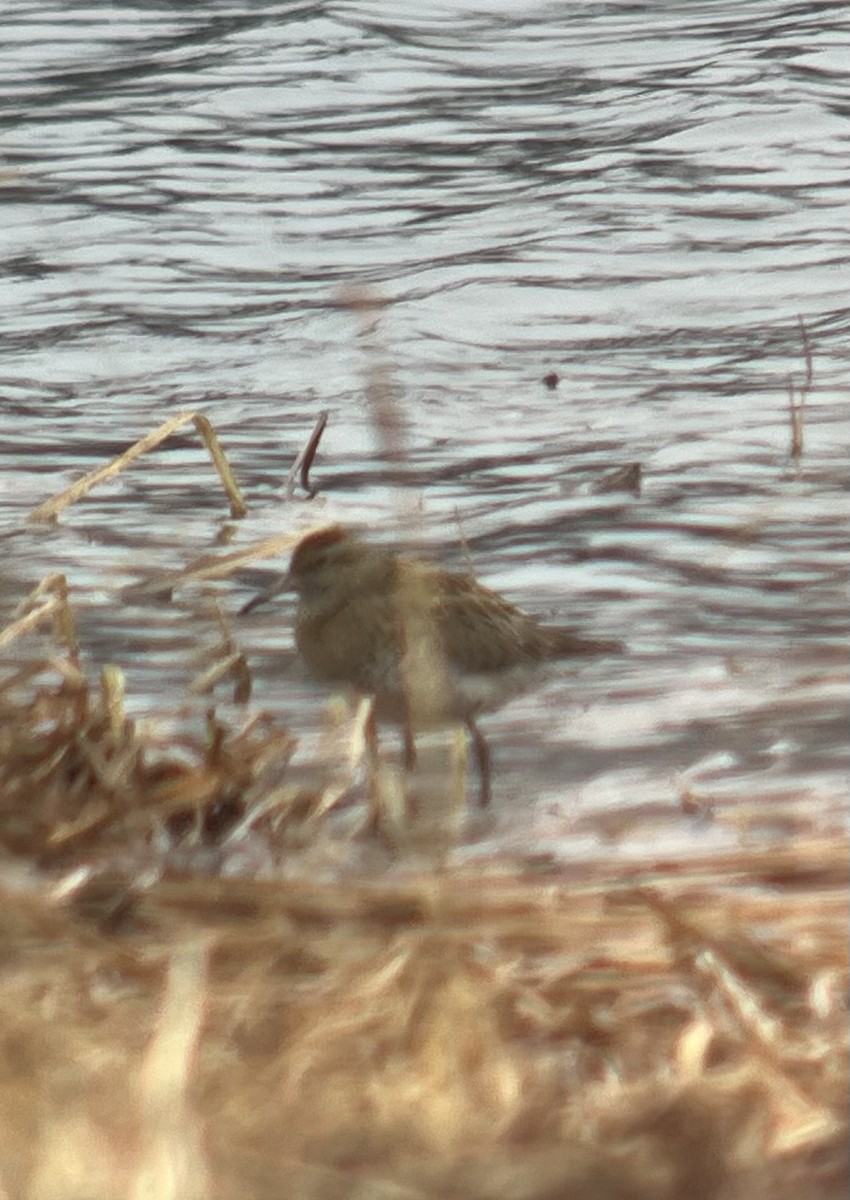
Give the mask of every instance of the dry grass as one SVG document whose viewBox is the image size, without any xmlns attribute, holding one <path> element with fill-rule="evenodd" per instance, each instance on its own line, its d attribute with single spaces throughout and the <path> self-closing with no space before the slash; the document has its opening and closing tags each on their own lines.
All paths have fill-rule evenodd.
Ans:
<svg viewBox="0 0 850 1200">
<path fill-rule="evenodd" d="M 832 1196 L 840 1194 L 845 1168 L 846 1055 L 844 897 L 827 885 L 796 899 L 737 895 L 723 883 L 630 892 L 602 880 L 581 886 L 431 873 L 391 886 L 339 879 L 330 884 L 183 879 L 137 889 L 134 933 L 108 936 L 71 903 L 46 896 L 5 896 L 1 1178 L 9 1195 L 297 1196 L 672 1197 Z M 820 846 L 817 869 L 829 871 Z"/>
<path fill-rule="evenodd" d="M 59 494 L 44 502 L 31 512 L 30 521 L 48 523 L 56 521 L 65 508 L 82 498 L 98 484 L 119 474 L 138 458 L 150 452 L 188 423 L 194 424 L 218 474 L 229 501 L 231 514 L 235 518 L 244 516 L 247 511 L 240 491 L 212 424 L 204 414 L 194 411 L 186 411 L 177 414 L 148 435 L 140 439 L 115 459 L 89 473 Z"/>
<path fill-rule="evenodd" d="M 328 805 L 323 789 L 286 784 L 291 738 L 265 718 L 231 731 L 210 714 L 206 738 L 176 743 L 156 738 L 124 714 L 119 672 L 109 670 L 94 688 L 85 677 L 63 580 L 58 576 L 30 598 L 3 636 L 6 642 L 47 625 L 51 653 L 6 678 L 0 692 L 0 844 L 26 868 L 26 884 L 5 887 L 0 935 L 0 1195 L 48 1200 L 135 1198 L 504 1198 L 508 1200 L 710 1200 L 839 1196 L 846 1185 L 847 1024 L 845 1010 L 847 845 L 816 831 L 779 849 L 753 848 L 656 878 L 619 878 L 598 864 L 579 873 L 419 868 L 368 878 L 349 865 L 316 880 L 294 829 L 313 828 Z M 232 851 L 234 841 L 273 848 L 279 868 L 272 879 L 231 876 L 180 852 L 188 843 Z"/>
</svg>

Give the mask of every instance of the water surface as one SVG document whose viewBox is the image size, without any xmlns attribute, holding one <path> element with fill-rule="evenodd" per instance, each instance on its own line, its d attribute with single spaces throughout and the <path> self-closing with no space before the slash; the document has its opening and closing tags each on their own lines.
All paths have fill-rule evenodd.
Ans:
<svg viewBox="0 0 850 1200">
<path fill-rule="evenodd" d="M 381 3 L 115 4 L 100 8 L 9 0 L 2 16 L 0 138 L 1 517 L 5 548 L 4 615 L 44 573 L 63 570 L 71 582 L 89 662 L 121 662 L 135 713 L 178 711 L 213 619 L 197 589 L 127 600 L 123 588 L 211 552 L 226 531 L 230 547 L 326 517 L 361 522 L 390 538 L 403 515 L 420 512 L 422 540 L 448 564 L 470 558 L 478 574 L 539 614 L 628 642 L 629 655 L 551 681 L 487 721 L 496 760 L 496 837 L 509 846 L 641 855 L 662 845 L 681 853 L 747 836 L 782 838 L 800 823 L 838 821 L 846 783 L 847 492 L 850 222 L 847 62 L 850 18 L 842 5 L 714 2 L 516 5 L 446 2 L 419 16 L 391 15 Z M 251 516 L 232 529 L 215 475 L 191 430 L 68 510 L 53 530 L 25 525 L 28 510 L 180 409 L 202 409 L 215 424 L 246 492 Z M 256 673 L 255 703 L 280 711 L 306 736 L 321 726 L 321 692 L 289 675 L 290 609 L 233 624 Z M 291 461 L 323 408 L 331 417 L 314 472 L 318 499 L 284 504 L 279 493 Z M 368 396 L 391 395 L 404 425 L 404 459 L 392 464 Z M 595 491 L 605 473 L 634 461 L 642 465 L 641 493 Z M 789 389 L 806 394 L 803 454 L 790 456 Z M 231 613 L 265 577 L 256 569 L 221 589 Z M 366 288 L 382 307 L 375 323 L 351 308 L 352 288 Z M 682 814 L 682 795 L 700 796 L 701 817 Z"/>
</svg>

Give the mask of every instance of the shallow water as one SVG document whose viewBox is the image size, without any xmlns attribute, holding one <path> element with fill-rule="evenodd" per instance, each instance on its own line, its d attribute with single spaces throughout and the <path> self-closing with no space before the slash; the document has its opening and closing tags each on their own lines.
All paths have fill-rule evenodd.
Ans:
<svg viewBox="0 0 850 1200">
<path fill-rule="evenodd" d="M 101 9 L 13 1 L 4 8 L 0 153 L 0 384 L 3 400 L 0 507 L 6 562 L 3 614 L 47 571 L 69 575 L 89 661 L 122 663 L 134 712 L 178 711 L 212 618 L 195 588 L 178 590 L 173 601 L 121 597 L 123 588 L 211 552 L 328 517 L 391 531 L 418 512 L 423 541 L 449 563 L 468 555 L 479 575 L 540 614 L 628 642 L 629 656 L 556 679 L 486 721 L 496 761 L 496 845 L 566 854 L 692 850 L 749 836 L 782 838 L 799 823 L 840 819 L 847 776 L 847 506 L 850 219 L 846 70 L 850 17 L 836 4 L 744 6 L 723 2 L 514 6 L 490 2 L 430 6 L 428 17 L 387 17 L 383 4 L 114 5 Z M 27 511 L 182 408 L 201 408 L 215 424 L 249 500 L 250 518 L 234 526 L 208 458 L 191 430 L 73 506 L 53 530 L 24 525 Z M 290 678 L 288 608 L 233 624 L 256 673 L 255 703 L 282 711 L 305 734 L 321 724 L 321 691 Z M 319 498 L 283 504 L 279 489 L 322 408 L 332 415 L 313 474 Z M 404 421 L 402 462 L 390 463 L 375 404 L 388 395 Z M 641 495 L 594 491 L 604 473 L 633 461 L 643 468 Z M 789 390 L 806 384 L 804 450 L 797 463 L 790 455 Z M 268 576 L 254 568 L 220 589 L 231 614 Z M 352 287 L 381 302 L 379 321 L 352 309 Z M 699 796 L 697 816 L 680 811 L 683 794 Z"/>
</svg>

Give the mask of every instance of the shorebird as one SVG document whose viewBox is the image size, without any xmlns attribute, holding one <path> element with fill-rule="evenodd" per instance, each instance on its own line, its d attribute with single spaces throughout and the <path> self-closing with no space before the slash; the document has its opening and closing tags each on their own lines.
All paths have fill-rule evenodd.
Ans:
<svg viewBox="0 0 850 1200">
<path fill-rule="evenodd" d="M 490 751 L 474 719 L 531 687 L 554 662 L 578 657 L 622 653 L 621 643 L 588 639 L 564 628 L 544 625 L 496 592 L 478 583 L 471 574 L 442 569 L 422 560 L 369 543 L 342 526 L 332 525 L 307 534 L 295 547 L 286 577 L 273 591 L 292 589 L 298 597 L 295 631 L 296 646 L 309 671 L 317 679 L 332 685 L 344 685 L 374 699 L 373 720 L 396 722 L 403 728 L 406 766 L 415 761 L 414 733 L 421 729 L 461 722 L 469 733 L 479 773 L 481 806 L 489 804 L 491 793 Z M 248 612 L 273 594 L 268 592 L 251 600 L 241 611 Z"/>
</svg>

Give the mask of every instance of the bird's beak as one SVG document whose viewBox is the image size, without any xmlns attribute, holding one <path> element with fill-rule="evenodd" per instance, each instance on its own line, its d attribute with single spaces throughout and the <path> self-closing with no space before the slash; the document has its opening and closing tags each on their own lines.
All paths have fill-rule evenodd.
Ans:
<svg viewBox="0 0 850 1200">
<path fill-rule="evenodd" d="M 286 572 L 275 581 L 269 588 L 253 597 L 240 608 L 238 615 L 245 615 L 283 592 L 292 591 L 293 587 L 290 573 Z"/>
</svg>

